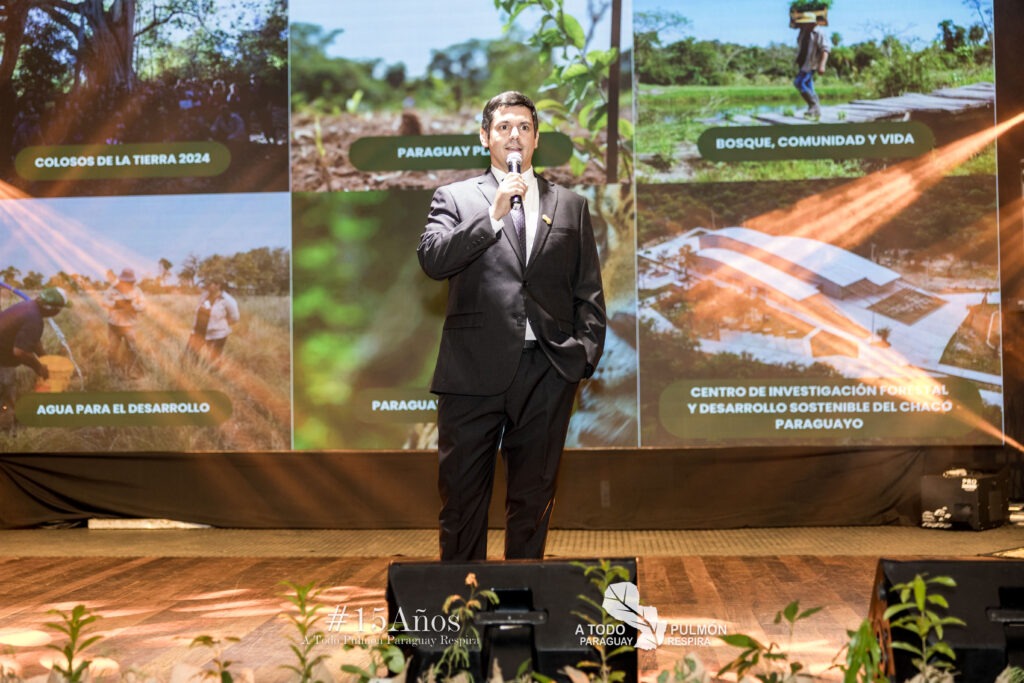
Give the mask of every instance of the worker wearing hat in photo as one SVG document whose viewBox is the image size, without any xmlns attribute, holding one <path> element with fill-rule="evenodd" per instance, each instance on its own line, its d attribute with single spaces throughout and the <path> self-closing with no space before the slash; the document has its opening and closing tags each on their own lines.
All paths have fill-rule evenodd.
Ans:
<svg viewBox="0 0 1024 683">
<path fill-rule="evenodd" d="M 145 309 L 145 300 L 141 290 L 135 285 L 136 277 L 132 268 L 124 268 L 116 280 L 104 293 L 103 306 L 108 312 L 108 362 L 112 371 L 134 377 L 140 370 L 135 333 L 135 325 L 139 315 Z"/>
<path fill-rule="evenodd" d="M 48 379 L 49 375 L 47 368 L 38 358 L 44 354 L 41 343 L 44 318 L 55 316 L 65 308 L 71 305 L 65 290 L 58 287 L 45 288 L 35 299 L 23 301 L 0 312 L 0 367 L 12 368 L 21 365 L 29 366 L 41 379 Z"/>
<path fill-rule="evenodd" d="M 812 120 L 819 120 L 821 116 L 820 100 L 814 88 L 814 73 L 824 74 L 829 54 L 829 46 L 817 23 L 817 18 L 813 12 L 806 12 L 795 17 L 794 22 L 799 32 L 797 42 L 798 48 L 796 60 L 798 71 L 793 83 L 809 107 L 803 117 Z"/>
<path fill-rule="evenodd" d="M 194 317 L 193 328 L 185 350 L 193 357 L 205 356 L 214 361 L 220 359 L 228 337 L 240 319 L 238 303 L 231 294 L 224 278 L 212 277 L 205 282 L 205 293 L 198 306 Z"/>
</svg>

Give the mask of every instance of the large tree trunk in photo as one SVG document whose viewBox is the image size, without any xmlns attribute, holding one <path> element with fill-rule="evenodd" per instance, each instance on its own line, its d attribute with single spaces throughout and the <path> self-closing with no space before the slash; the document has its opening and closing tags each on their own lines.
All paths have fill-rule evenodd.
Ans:
<svg viewBox="0 0 1024 683">
<path fill-rule="evenodd" d="M 5 165 L 12 152 L 11 145 L 14 134 L 15 115 L 17 110 L 16 94 L 14 89 L 13 78 L 14 72 L 24 38 L 28 12 L 32 0 L 10 0 L 6 4 L 6 11 L 3 17 L 3 50 L 0 56 L 0 164 Z"/>
<path fill-rule="evenodd" d="M 622 57 L 621 52 L 621 32 L 622 0 L 612 0 L 612 28 L 610 45 L 618 54 L 609 69 L 608 93 L 607 138 L 606 179 L 609 184 L 614 184 L 618 182 L 619 149 L 619 137 L 618 130 L 620 114 L 620 86 Z"/>
<path fill-rule="evenodd" d="M 108 10 L 104 10 L 102 0 L 86 0 L 78 6 L 78 12 L 84 19 L 91 33 L 85 37 L 86 44 L 79 47 L 87 62 L 83 64 L 85 80 L 90 88 L 105 87 L 108 91 L 129 92 L 135 87 L 135 76 L 133 63 L 134 43 L 134 24 L 136 9 L 136 0 L 116 0 Z"/>
</svg>

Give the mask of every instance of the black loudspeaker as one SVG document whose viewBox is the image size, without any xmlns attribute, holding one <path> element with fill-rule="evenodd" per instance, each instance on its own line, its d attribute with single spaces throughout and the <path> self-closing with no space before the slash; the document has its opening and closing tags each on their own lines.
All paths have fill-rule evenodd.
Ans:
<svg viewBox="0 0 1024 683">
<path fill-rule="evenodd" d="M 882 617 L 888 607 L 899 603 L 899 595 L 891 592 L 892 585 L 910 582 L 919 574 L 926 577 L 949 576 L 957 583 L 955 588 L 935 587 L 930 590 L 945 596 L 949 604 L 948 616 L 955 616 L 966 622 L 966 626 L 949 626 L 945 628 L 943 639 L 956 653 L 955 667 L 960 673 L 956 680 L 972 683 L 989 683 L 1008 665 L 1024 666 L 1024 560 L 940 560 L 900 561 L 881 559 L 878 564 L 869 613 L 886 659 L 886 673 L 895 680 L 909 680 L 916 672 L 910 653 L 890 647 L 894 640 L 918 644 L 917 636 L 899 629 L 891 630 Z"/>
<path fill-rule="evenodd" d="M 569 680 L 561 671 L 566 666 L 577 667 L 581 661 L 598 661 L 597 653 L 587 638 L 604 638 L 610 652 L 623 642 L 636 643 L 636 629 L 620 624 L 606 633 L 596 630 L 579 613 L 591 615 L 600 623 L 600 615 L 579 596 L 586 596 L 600 606 L 603 598 L 579 565 L 572 561 L 508 561 L 504 562 L 393 562 L 388 569 L 387 595 L 389 634 L 396 638 L 408 659 L 407 681 L 415 681 L 436 662 L 458 633 L 458 626 L 441 609 L 449 595 L 469 596 L 468 575 L 474 573 L 479 589 L 491 589 L 499 596 L 498 606 L 486 606 L 474 621 L 480 635 L 479 643 L 469 643 L 470 669 L 475 681 L 489 680 L 496 661 L 504 680 L 513 680 L 525 661 L 536 672 L 561 680 Z M 637 656 L 634 650 L 616 655 L 609 663 L 617 671 L 624 671 L 626 683 L 638 681 Z M 610 559 L 610 564 L 626 568 L 632 583 L 636 584 L 636 559 Z M 597 565 L 599 560 L 578 560 L 586 566 Z"/>
<path fill-rule="evenodd" d="M 961 529 L 981 530 L 1000 526 L 1006 521 L 1008 510 L 1005 476 L 995 474 L 972 473 L 962 471 L 953 476 L 949 473 L 941 475 L 925 475 L 921 480 L 922 517 L 921 526 L 928 528 Z"/>
</svg>

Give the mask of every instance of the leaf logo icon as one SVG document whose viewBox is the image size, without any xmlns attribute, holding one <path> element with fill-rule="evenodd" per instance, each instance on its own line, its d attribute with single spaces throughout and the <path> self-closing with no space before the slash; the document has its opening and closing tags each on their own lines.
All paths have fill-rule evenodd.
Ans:
<svg viewBox="0 0 1024 683">
<path fill-rule="evenodd" d="M 628 625 L 637 629 L 638 634 L 636 647 L 645 650 L 652 650 L 663 643 L 667 624 L 659 621 L 656 607 L 640 605 L 638 586 L 630 582 L 620 582 L 611 585 L 606 589 L 602 606 L 609 615 Z"/>
</svg>

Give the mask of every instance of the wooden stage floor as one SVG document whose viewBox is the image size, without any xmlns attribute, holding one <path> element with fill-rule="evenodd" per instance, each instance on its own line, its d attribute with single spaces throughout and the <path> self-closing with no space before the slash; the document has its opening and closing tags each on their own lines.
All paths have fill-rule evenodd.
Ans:
<svg viewBox="0 0 1024 683">
<path fill-rule="evenodd" d="M 45 647 L 60 640 L 42 624 L 53 619 L 46 612 L 84 604 L 103 617 L 93 627 L 104 638 L 88 650 L 99 666 L 94 680 L 122 681 L 130 671 L 143 680 L 168 681 L 175 665 L 207 666 L 213 655 L 208 649 L 188 647 L 194 636 L 240 639 L 223 652 L 237 670 L 249 669 L 259 683 L 294 680 L 282 665 L 292 662 L 287 640 L 293 630 L 280 616 L 287 609 L 280 582 L 318 582 L 323 588 L 324 615 L 343 605 L 351 618 L 331 636 L 354 637 L 353 614 L 383 614 L 387 566 L 393 560 L 433 559 L 413 543 L 373 556 L 331 552 L 322 535 L 347 532 L 276 532 L 213 530 L 111 532 L 33 531 L 0 531 L 0 661 L 26 678 L 44 675 L 55 652 Z M 866 616 L 878 558 L 968 557 L 1024 545 L 1024 529 L 1009 527 L 983 532 L 892 531 L 888 527 L 875 530 L 874 554 L 866 541 L 871 529 L 829 530 L 835 540 L 848 533 L 850 554 L 792 553 L 799 530 L 709 532 L 720 543 L 723 533 L 733 541 L 730 552 L 670 554 L 671 544 L 664 551 L 638 555 L 638 583 L 643 603 L 657 607 L 660 618 L 693 641 L 663 646 L 639 655 L 641 679 L 651 681 L 685 655 L 694 655 L 713 671 L 733 657 L 735 650 L 699 634 L 708 628 L 775 641 L 826 680 L 840 680 L 837 671 L 828 671 L 847 634 Z M 772 623 L 776 612 L 795 599 L 805 608 L 823 606 L 823 611 L 799 624 L 791 643 L 785 630 Z M 361 653 L 343 651 L 336 638 L 317 646 L 335 680 L 353 680 L 340 672 L 341 663 L 357 661 Z M 620 544 L 629 532 L 612 532 L 604 552 L 587 552 L 579 557 L 623 557 Z M 364 550 L 374 550 L 374 539 L 396 532 L 360 532 Z M 600 538 L 595 537 L 575 546 L 587 551 L 600 550 Z M 433 531 L 414 537 L 430 544 Z M 758 534 L 777 535 L 772 544 Z M 163 553 L 152 552 L 162 537 Z"/>
</svg>

